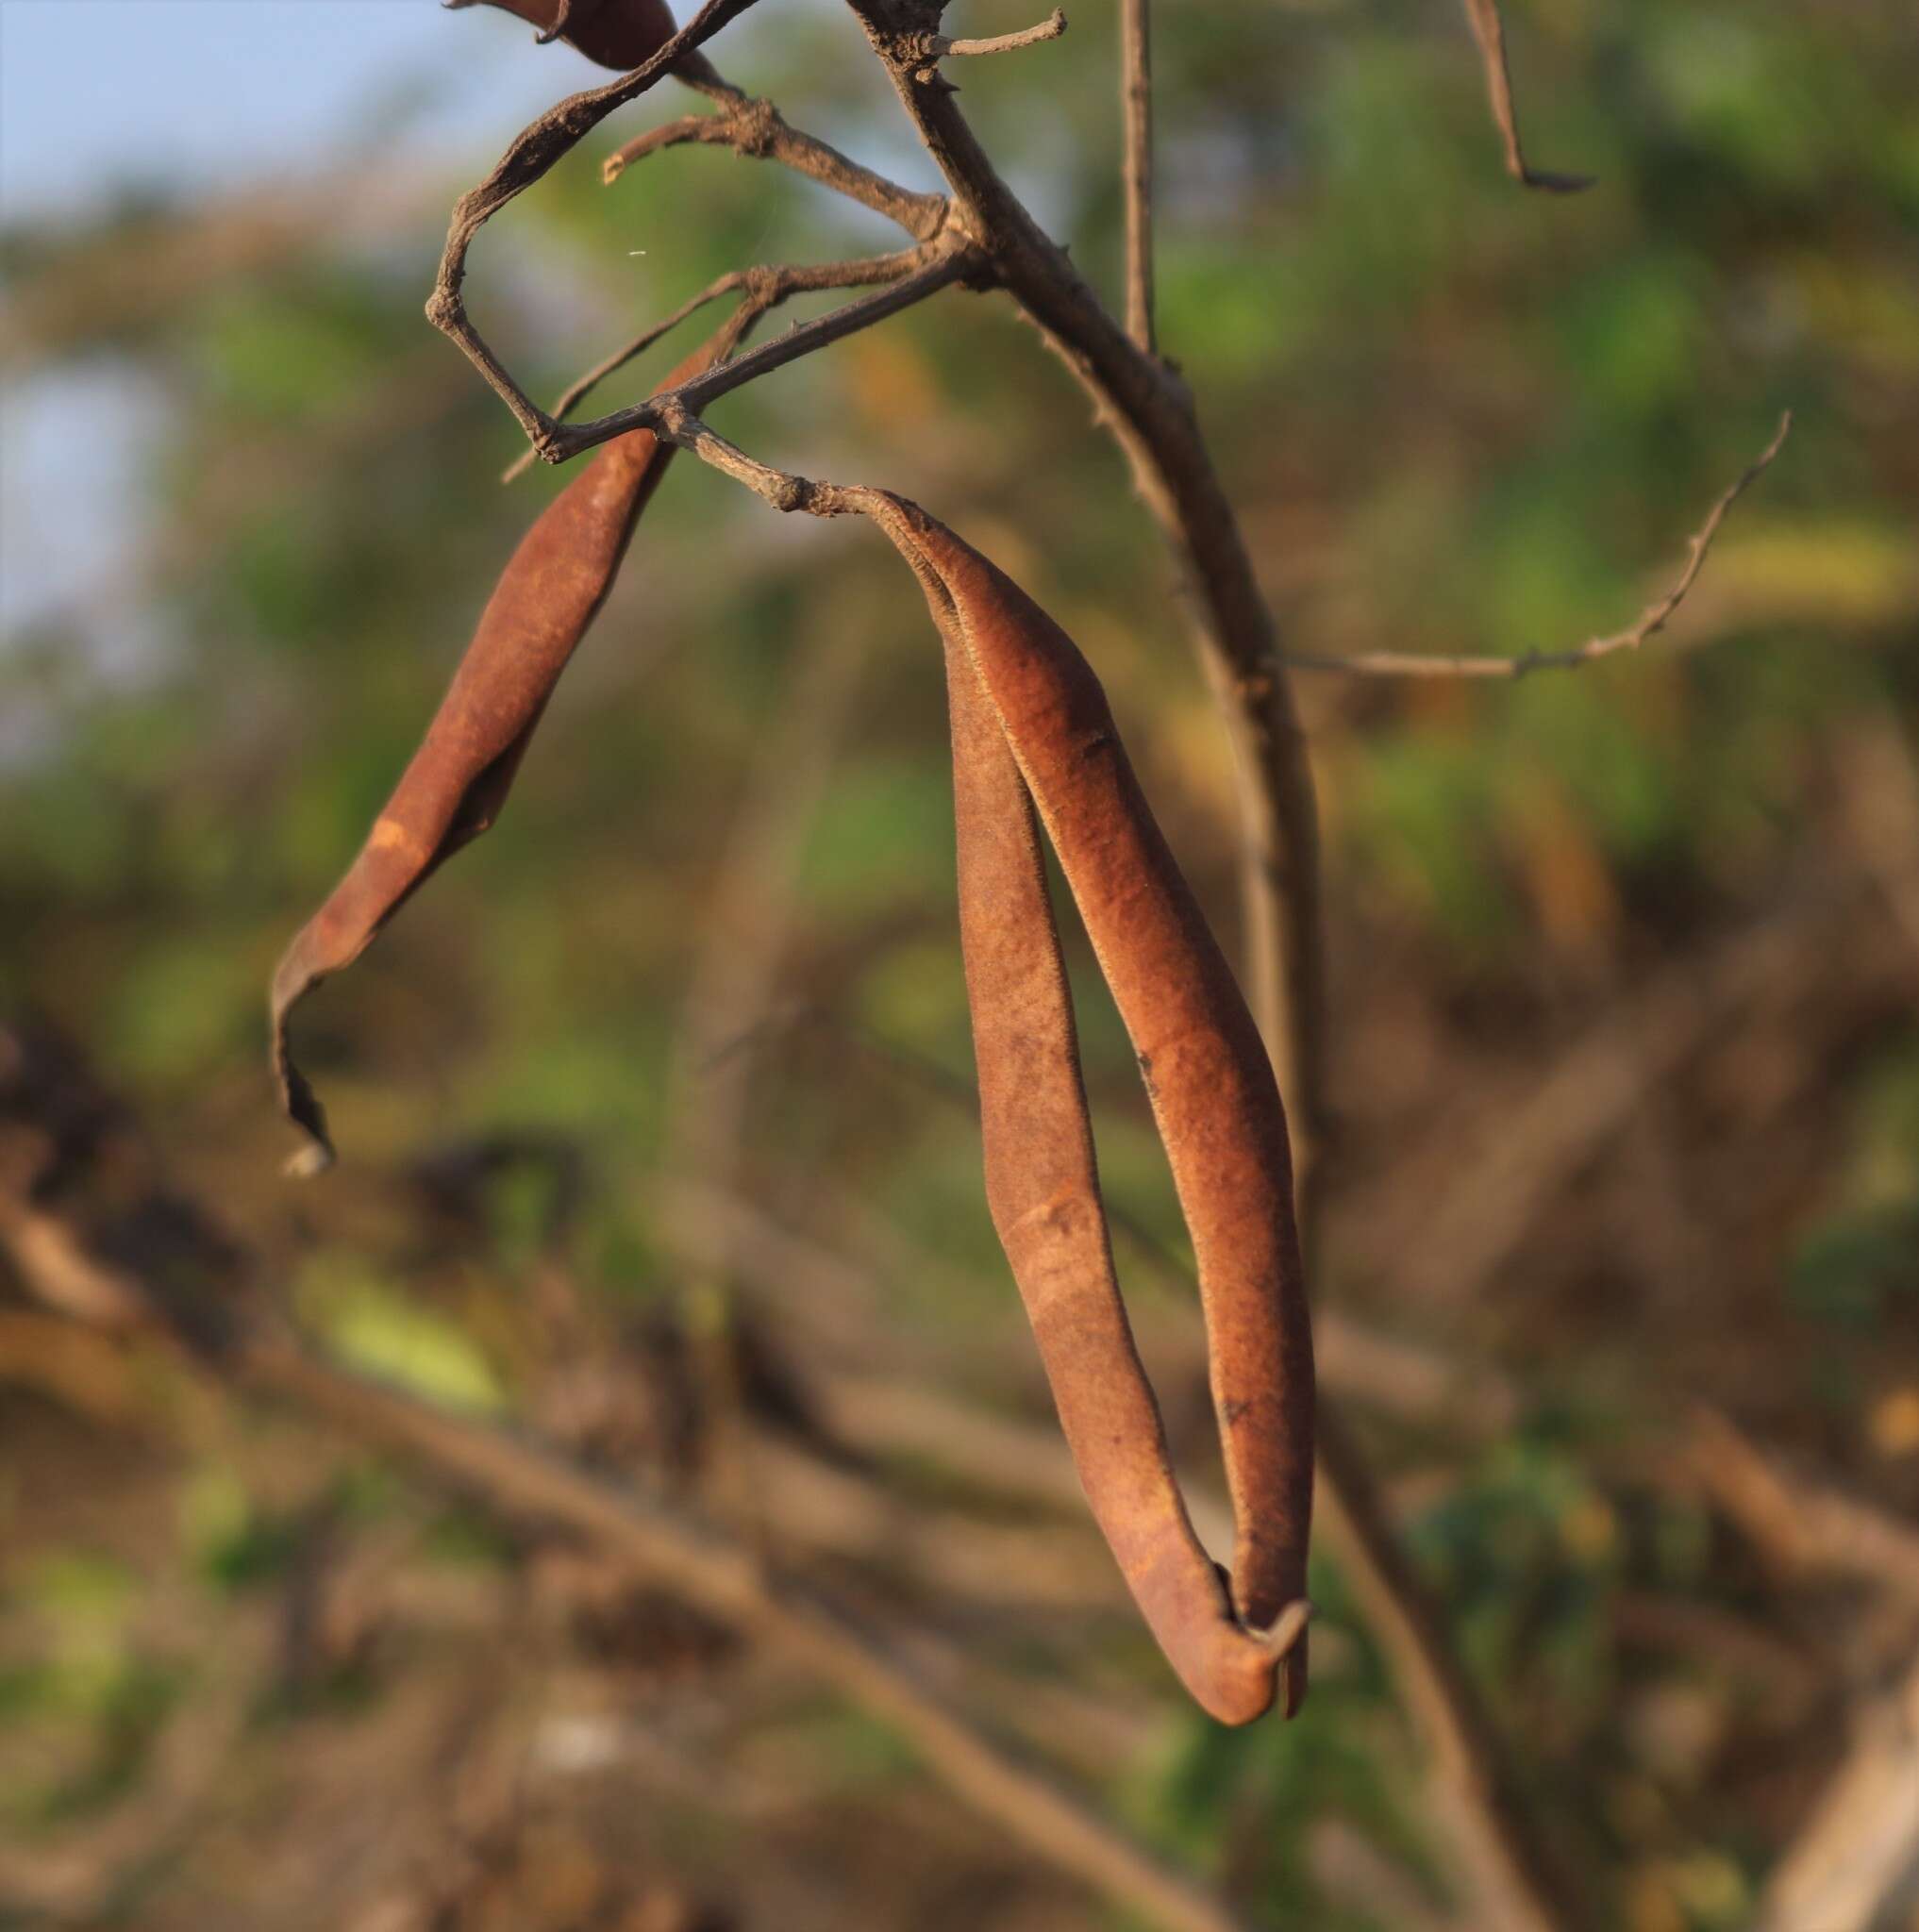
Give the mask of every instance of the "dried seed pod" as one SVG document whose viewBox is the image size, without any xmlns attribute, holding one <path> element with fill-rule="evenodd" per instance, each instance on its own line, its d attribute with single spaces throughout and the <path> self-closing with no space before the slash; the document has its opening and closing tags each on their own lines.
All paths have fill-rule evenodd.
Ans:
<svg viewBox="0 0 1919 1932">
<path fill-rule="evenodd" d="M 539 28 L 541 42 L 559 38 L 600 65 L 625 72 L 637 68 L 653 56 L 676 31 L 676 24 L 664 0 L 484 0 L 489 4 L 511 12 Z M 443 4 L 459 8 L 474 4 L 474 0 L 443 0 Z"/>
<path fill-rule="evenodd" d="M 322 1107 L 291 1055 L 288 1028 L 292 1010 L 312 987 L 356 959 L 407 898 L 450 856 L 493 824 L 555 684 L 609 591 L 641 512 L 673 453 L 643 429 L 609 442 L 530 527 L 507 566 L 426 734 L 349 870 L 283 955 L 271 988 L 273 1059 L 284 1111 L 309 1137 L 292 1170 L 318 1173 L 334 1158 Z M 660 388 L 672 388 L 707 369 L 738 337 L 731 323 L 673 371 Z"/>
<path fill-rule="evenodd" d="M 990 1207 L 1026 1303 L 1090 1504 L 1153 1631 L 1193 1695 L 1218 1719 L 1245 1723 L 1271 1706 L 1277 1652 L 1286 1651 L 1288 1714 L 1305 1693 L 1305 1653 L 1297 1624 L 1310 1516 L 1314 1391 L 1310 1327 L 1294 1224 L 1284 1114 L 1266 1052 L 1236 983 L 1143 799 L 1096 677 L 1066 635 L 992 564 L 914 507 L 880 518 L 920 575 L 948 649 L 964 951 L 980 1087 Z M 1190 1527 L 1113 1276 L 1066 984 L 1041 862 L 1034 808 L 1060 861 L 1140 1060 L 1196 1255 L 1236 1538 L 1230 1599 Z"/>
</svg>

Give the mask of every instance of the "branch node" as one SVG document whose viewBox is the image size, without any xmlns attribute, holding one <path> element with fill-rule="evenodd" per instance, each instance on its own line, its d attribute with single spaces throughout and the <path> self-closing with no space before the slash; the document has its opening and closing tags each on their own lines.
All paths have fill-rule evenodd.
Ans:
<svg viewBox="0 0 1919 1932">
<path fill-rule="evenodd" d="M 773 154 L 779 134 L 787 125 L 770 98 L 759 97 L 743 102 L 727 119 L 736 131 L 735 145 L 738 152 L 746 157 L 763 158 Z"/>
</svg>

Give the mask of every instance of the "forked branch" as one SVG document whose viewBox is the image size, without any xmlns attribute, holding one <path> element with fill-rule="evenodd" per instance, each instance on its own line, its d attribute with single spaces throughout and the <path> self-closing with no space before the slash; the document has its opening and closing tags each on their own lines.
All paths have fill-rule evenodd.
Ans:
<svg viewBox="0 0 1919 1932">
<path fill-rule="evenodd" d="M 760 265 L 726 273 L 576 379 L 558 398 L 551 415 L 561 423 L 599 385 L 707 305 L 732 292 L 744 296 L 736 314 L 736 334 L 743 340 L 759 319 L 795 294 L 894 282 L 929 259 L 925 248 L 913 248 L 877 257 L 822 264 Z M 531 467 L 539 453 L 529 447 L 503 474 L 502 481 L 509 483 Z"/>
<path fill-rule="evenodd" d="M 923 242 L 932 239 L 945 224 L 948 205 L 944 195 L 910 191 L 848 158 L 826 142 L 789 125 L 771 100 L 752 97 L 715 77 L 702 89 L 723 104 L 718 113 L 688 115 L 642 134 L 617 150 L 603 163 L 603 179 L 609 186 L 648 155 L 684 144 L 720 145 L 744 158 L 770 159 L 882 215 Z"/>
<path fill-rule="evenodd" d="M 559 462 L 637 428 L 659 431 L 681 414 L 695 414 L 720 397 L 765 375 L 898 313 L 953 283 L 985 273 L 986 258 L 955 233 L 930 243 L 919 256 L 919 266 L 874 291 L 824 315 L 796 325 L 757 349 L 713 368 L 695 380 L 581 425 L 566 425 L 550 419 L 535 445 L 545 460 Z"/>
<path fill-rule="evenodd" d="M 510 409 L 536 443 L 553 425 L 523 391 L 468 318 L 462 294 L 467 257 L 478 229 L 511 200 L 540 179 L 607 116 L 642 93 L 754 4 L 754 0 L 706 0 L 693 19 L 638 68 L 614 82 L 567 97 L 521 131 L 486 178 L 459 198 L 453 210 L 434 288 L 425 309 L 429 321 L 460 347 Z"/>
</svg>

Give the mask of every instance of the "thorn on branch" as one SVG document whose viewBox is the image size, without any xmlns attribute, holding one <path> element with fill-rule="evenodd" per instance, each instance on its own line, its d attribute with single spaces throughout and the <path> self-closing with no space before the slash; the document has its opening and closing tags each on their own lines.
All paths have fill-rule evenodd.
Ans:
<svg viewBox="0 0 1919 1932">
<path fill-rule="evenodd" d="M 673 146 L 726 138 L 708 130 L 733 125 L 733 117 L 726 115 L 712 116 L 696 114 L 685 116 L 641 135 L 608 157 L 602 166 L 602 184 L 609 186 L 630 166 L 649 155 Z"/>
<path fill-rule="evenodd" d="M 1122 157 L 1126 220 L 1126 305 L 1127 335 L 1144 356 L 1158 355 L 1154 325 L 1152 84 L 1149 0 L 1121 0 L 1123 142 Z"/>
</svg>

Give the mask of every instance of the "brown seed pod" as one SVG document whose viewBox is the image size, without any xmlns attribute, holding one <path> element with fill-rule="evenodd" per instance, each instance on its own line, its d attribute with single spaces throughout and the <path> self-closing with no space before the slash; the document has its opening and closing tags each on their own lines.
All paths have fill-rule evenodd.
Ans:
<svg viewBox="0 0 1919 1932">
<path fill-rule="evenodd" d="M 624 72 L 637 68 L 653 56 L 676 31 L 676 24 L 664 0 L 484 0 L 489 4 L 511 12 L 540 28 L 539 40 L 562 39 L 595 63 Z M 475 0 L 442 0 L 449 7 L 461 8 L 475 4 Z"/>
<path fill-rule="evenodd" d="M 643 429 L 610 441 L 532 525 L 507 565 L 426 734 L 349 870 L 286 951 L 270 989 L 273 1060 L 285 1113 L 309 1137 L 292 1170 L 315 1174 L 334 1158 L 323 1108 L 290 1053 L 291 1011 L 316 984 L 356 959 L 407 898 L 452 854 L 492 827 L 556 683 L 609 592 L 641 512 L 673 453 Z M 679 365 L 659 387 L 672 388 L 707 369 L 738 337 L 731 323 Z"/>
<path fill-rule="evenodd" d="M 896 505 L 879 518 L 920 575 L 948 649 L 963 940 L 978 1069 L 990 1208 L 1022 1291 L 1090 1504 L 1156 1637 L 1196 1700 L 1223 1722 L 1245 1723 L 1271 1706 L 1278 1651 L 1286 1655 L 1288 1714 L 1305 1693 L 1305 1652 L 1298 1626 L 1311 1503 L 1314 1379 L 1283 1111 L 1269 1060 L 1238 986 L 1140 791 L 1097 679 L 1066 635 L 994 566 L 915 507 Z M 1195 1251 L 1236 1537 L 1230 1598 L 1193 1533 L 1170 1467 L 1157 1406 L 1136 1354 L 1113 1275 L 1066 983 L 1042 868 L 1034 808 L 1058 857 L 1141 1064 Z"/>
</svg>

